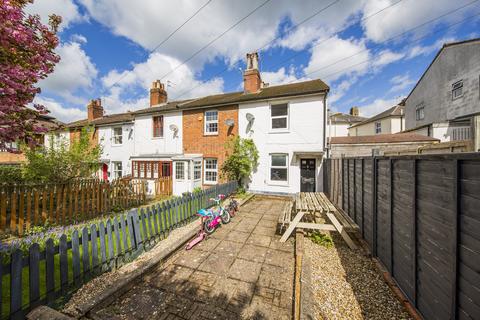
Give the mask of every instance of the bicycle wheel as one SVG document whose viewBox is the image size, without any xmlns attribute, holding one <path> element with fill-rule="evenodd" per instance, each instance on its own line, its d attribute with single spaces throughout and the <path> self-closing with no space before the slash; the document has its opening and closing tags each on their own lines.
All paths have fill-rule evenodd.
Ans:
<svg viewBox="0 0 480 320">
<path fill-rule="evenodd" d="M 211 234 L 214 232 L 215 228 L 214 226 L 210 226 L 212 221 L 213 221 L 213 217 L 209 217 L 203 222 L 204 230 L 205 232 L 210 235 Z"/>
<path fill-rule="evenodd" d="M 231 218 L 230 214 L 227 210 L 223 209 L 222 208 L 222 212 L 220 217 L 222 221 L 223 224 L 226 224 L 230 222 Z"/>
</svg>

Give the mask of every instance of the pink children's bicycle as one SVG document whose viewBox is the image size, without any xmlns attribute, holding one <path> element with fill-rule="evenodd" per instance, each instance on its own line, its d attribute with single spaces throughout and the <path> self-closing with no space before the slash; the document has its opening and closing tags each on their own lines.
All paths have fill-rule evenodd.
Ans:
<svg viewBox="0 0 480 320">
<path fill-rule="evenodd" d="M 229 210 L 222 207 L 220 203 L 225 197 L 222 193 L 216 198 L 208 199 L 216 202 L 216 206 L 212 208 L 208 209 L 200 209 L 196 214 L 201 217 L 201 228 L 197 234 L 197 236 L 188 243 L 185 250 L 190 250 L 194 246 L 204 240 L 206 236 L 212 234 L 215 230 L 220 224 L 220 220 L 224 225 L 230 222 L 231 218 Z"/>
</svg>

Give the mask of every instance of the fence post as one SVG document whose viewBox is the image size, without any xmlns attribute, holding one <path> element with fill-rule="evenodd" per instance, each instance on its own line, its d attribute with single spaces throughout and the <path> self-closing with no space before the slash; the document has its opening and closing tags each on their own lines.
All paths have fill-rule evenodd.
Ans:
<svg viewBox="0 0 480 320">
<path fill-rule="evenodd" d="M 413 267 L 414 285 L 413 290 L 414 290 L 413 294 L 414 306 L 418 308 L 417 300 L 418 278 L 418 272 L 417 263 L 418 265 L 417 248 L 418 235 L 417 224 L 417 212 L 416 208 L 417 186 L 417 160 L 413 158 L 412 165 L 412 180 L 413 178 L 412 187 L 412 221 L 413 237 L 412 235 L 413 243 L 412 248 L 413 248 L 412 252 L 413 256 Z"/>
<path fill-rule="evenodd" d="M 453 166 L 453 193 L 454 199 L 453 203 L 454 207 L 453 228 L 454 234 L 453 238 L 452 251 L 453 266 L 452 275 L 452 292 L 451 319 L 458 319 L 458 309 L 457 305 L 458 301 L 458 265 L 459 261 L 458 248 L 460 241 L 460 204 L 459 199 L 460 197 L 459 192 L 460 188 L 459 183 L 459 163 L 458 159 L 454 159 L 452 164 Z"/>
<path fill-rule="evenodd" d="M 34 243 L 29 249 L 29 307 L 32 308 L 36 307 L 39 303 L 40 295 L 40 276 L 39 272 L 40 252 L 40 248 L 38 243 Z"/>
<path fill-rule="evenodd" d="M 364 237 L 364 195 L 364 163 L 365 159 L 363 157 L 361 160 L 361 178 L 362 176 L 361 183 L 361 214 L 362 218 L 361 229 L 361 234 L 363 239 Z"/>
<path fill-rule="evenodd" d="M 394 233 L 393 220 L 393 161 L 390 157 L 389 164 L 389 205 L 390 227 L 390 268 L 389 272 L 393 275 L 394 275 L 394 270 L 393 272 L 394 267 L 393 254 L 394 250 L 393 249 L 393 231 Z"/>
<path fill-rule="evenodd" d="M 11 259 L 10 282 L 10 314 L 14 316 L 11 318 L 22 318 L 14 315 L 21 310 L 22 306 L 22 252 L 20 249 L 16 249 L 11 255 Z"/>
<path fill-rule="evenodd" d="M 356 165 L 357 159 L 353 159 L 353 214 L 355 223 L 358 223 L 357 218 L 357 208 L 356 185 Z"/>
<path fill-rule="evenodd" d="M 375 157 L 373 157 L 372 160 L 372 197 L 373 195 L 372 204 L 372 210 L 373 208 L 372 217 L 372 250 L 373 256 L 377 257 L 377 162 Z"/>
</svg>

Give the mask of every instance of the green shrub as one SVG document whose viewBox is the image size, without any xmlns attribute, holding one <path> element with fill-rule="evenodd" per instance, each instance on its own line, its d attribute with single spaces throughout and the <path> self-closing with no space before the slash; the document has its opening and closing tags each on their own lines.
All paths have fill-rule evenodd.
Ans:
<svg viewBox="0 0 480 320">
<path fill-rule="evenodd" d="M 6 183 L 8 184 L 19 183 L 23 182 L 22 170 L 20 166 L 10 165 L 0 165 L 0 183 Z"/>
<path fill-rule="evenodd" d="M 311 241 L 319 245 L 321 245 L 327 248 L 329 248 L 333 246 L 333 240 L 330 236 L 317 231 L 312 233 L 308 236 Z"/>
</svg>

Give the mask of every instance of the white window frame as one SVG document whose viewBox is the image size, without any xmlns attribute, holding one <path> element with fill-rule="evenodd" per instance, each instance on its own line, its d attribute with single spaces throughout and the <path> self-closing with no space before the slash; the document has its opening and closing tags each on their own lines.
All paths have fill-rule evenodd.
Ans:
<svg viewBox="0 0 480 320">
<path fill-rule="evenodd" d="M 194 160 L 193 163 L 193 180 L 196 181 L 201 180 L 202 174 L 201 169 L 202 171 L 202 164 L 201 160 Z"/>
<path fill-rule="evenodd" d="M 382 128 L 381 121 L 378 121 L 374 123 L 374 126 L 375 134 L 381 134 L 382 132 Z"/>
<path fill-rule="evenodd" d="M 119 146 L 123 144 L 123 128 L 121 127 L 113 127 L 112 130 L 112 145 L 117 146 Z M 120 129 L 120 135 L 116 135 L 114 131 L 118 129 Z M 119 137 L 121 141 L 120 143 L 117 143 L 117 138 Z"/>
<path fill-rule="evenodd" d="M 204 161 L 204 184 L 213 185 L 218 183 L 218 158 L 205 158 Z M 207 168 L 207 162 L 211 160 L 215 160 L 216 162 L 216 167 L 215 169 L 209 168 Z M 214 172 L 216 175 L 216 179 L 215 181 L 211 180 L 207 180 L 207 173 L 209 172 Z"/>
<path fill-rule="evenodd" d="M 214 109 L 212 110 L 206 110 L 204 113 L 204 134 L 207 135 L 218 135 L 219 131 L 219 114 L 218 110 Z M 217 120 L 207 120 L 207 113 L 211 113 L 209 112 L 215 112 L 217 116 L 216 119 Z M 217 130 L 215 131 L 208 131 L 207 129 L 209 124 L 216 124 L 217 126 Z"/>
<path fill-rule="evenodd" d="M 118 179 L 122 177 L 123 175 L 123 163 L 120 161 L 112 161 L 112 165 L 113 177 L 114 179 Z M 118 163 L 120 165 L 120 169 L 117 168 Z"/>
<path fill-rule="evenodd" d="M 452 84 L 452 101 L 461 98 L 463 95 L 463 79 L 459 80 Z M 454 93 L 459 90 L 462 92 L 460 94 L 456 96 Z"/>
<path fill-rule="evenodd" d="M 421 103 L 416 106 L 416 121 L 424 120 L 425 118 L 425 107 L 423 103 Z"/>
<path fill-rule="evenodd" d="M 175 170 L 174 172 L 175 176 L 175 180 L 181 181 L 185 180 L 185 172 L 186 162 L 184 161 L 175 161 Z M 179 171 L 178 168 L 179 168 L 179 164 L 183 165 L 182 166 L 182 170 Z M 178 174 L 181 173 L 182 175 L 182 177 L 179 177 Z"/>
<path fill-rule="evenodd" d="M 289 130 L 290 126 L 289 118 L 290 112 L 290 104 L 287 102 L 276 102 L 278 103 L 274 103 L 270 104 L 270 130 L 273 132 L 284 132 Z M 280 105 L 286 105 L 287 107 L 287 113 L 286 115 L 276 116 L 272 116 L 272 112 L 273 108 Z M 282 118 L 286 118 L 286 127 L 284 128 L 273 128 L 273 119 L 280 119 Z"/>
<path fill-rule="evenodd" d="M 288 185 L 289 179 L 289 154 L 287 153 L 271 153 L 270 156 L 269 162 L 268 179 L 270 183 L 270 184 L 283 185 Z M 286 180 L 272 180 L 272 172 L 271 174 L 272 169 L 286 169 Z M 272 165 L 273 157 L 274 156 L 285 156 L 285 166 L 274 166 Z"/>
</svg>

